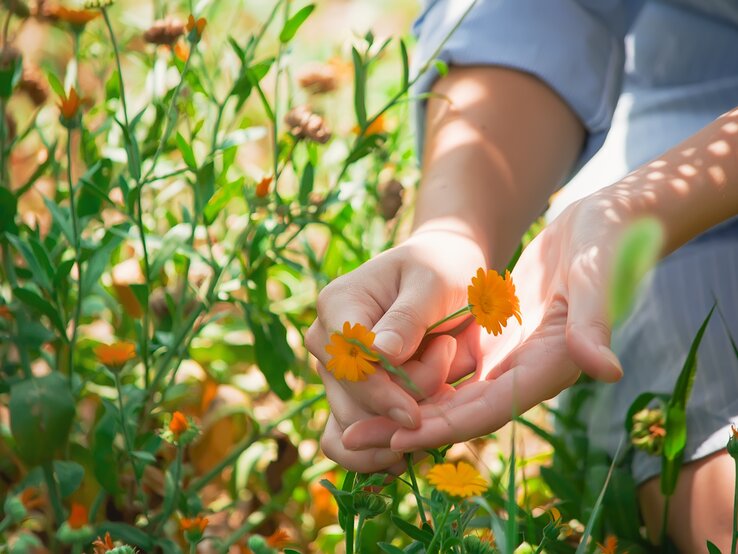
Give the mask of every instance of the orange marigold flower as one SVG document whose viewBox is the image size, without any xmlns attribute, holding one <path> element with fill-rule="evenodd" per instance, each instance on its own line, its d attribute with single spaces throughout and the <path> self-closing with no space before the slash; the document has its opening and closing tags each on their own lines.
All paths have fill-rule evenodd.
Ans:
<svg viewBox="0 0 738 554">
<path fill-rule="evenodd" d="M 456 465 L 449 463 L 437 464 L 432 467 L 427 475 L 428 481 L 440 491 L 445 492 L 452 496 L 463 498 L 480 495 L 487 490 L 488 484 L 478 471 L 472 466 L 465 462 L 461 461 Z"/>
<path fill-rule="evenodd" d="M 202 37 L 203 32 L 207 22 L 205 18 L 199 18 L 196 20 L 192 14 L 189 14 L 188 21 L 186 27 L 187 31 L 191 34 L 194 29 L 196 32 L 196 36 L 198 40 Z"/>
<path fill-rule="evenodd" d="M 603 545 L 598 543 L 601 554 L 616 554 L 618 547 L 618 539 L 613 535 L 608 535 L 605 540 Z"/>
<path fill-rule="evenodd" d="M 71 511 L 69 516 L 67 522 L 70 528 L 75 529 L 79 529 L 81 528 L 89 523 L 87 510 L 85 506 L 79 503 L 73 502 L 71 507 Z"/>
<path fill-rule="evenodd" d="M 6 305 L 1 305 L 0 308 L 0 317 L 7 320 L 11 320 L 12 318 L 12 314 L 8 306 Z"/>
<path fill-rule="evenodd" d="M 384 114 L 380 114 L 365 130 L 365 136 L 370 136 L 372 135 L 385 133 L 387 130 L 386 125 L 385 118 Z M 356 127 L 354 132 L 358 133 L 360 129 Z"/>
<path fill-rule="evenodd" d="M 171 420 L 169 424 L 169 430 L 174 434 L 177 439 L 185 432 L 189 429 L 190 425 L 187 419 L 183 413 L 176 410 L 172 415 Z"/>
<path fill-rule="evenodd" d="M 58 105 L 62 115 L 66 120 L 73 120 L 78 113 L 83 100 L 78 94 L 75 88 L 72 87 L 68 95 L 60 97 L 60 101 Z"/>
<path fill-rule="evenodd" d="M 40 491 L 37 487 L 30 486 L 23 490 L 20 496 L 20 499 L 24 507 L 28 510 L 32 510 L 36 508 L 40 507 L 44 505 L 44 498 Z"/>
<path fill-rule="evenodd" d="M 54 19 L 66 22 L 76 27 L 83 27 L 88 23 L 100 15 L 99 11 L 93 10 L 75 9 L 57 5 L 47 7 L 46 12 L 48 16 Z"/>
<path fill-rule="evenodd" d="M 513 316 L 522 324 L 519 300 L 515 293 L 515 288 L 509 271 L 506 271 L 504 278 L 492 269 L 486 270 L 479 268 L 475 277 L 472 278 L 472 283 L 468 288 L 468 301 L 471 307 L 471 312 L 479 325 L 485 328 L 488 333 L 498 335 L 507 324 L 508 319 Z"/>
<path fill-rule="evenodd" d="M 255 193 L 258 198 L 265 198 L 268 194 L 270 189 L 270 185 L 273 179 L 273 176 L 266 176 L 257 184 L 256 188 Z"/>
<path fill-rule="evenodd" d="M 93 549 L 94 554 L 105 554 L 109 551 L 114 549 L 115 547 L 109 532 L 106 532 L 104 539 L 99 537 L 92 543 Z"/>
<path fill-rule="evenodd" d="M 136 357 L 136 348 L 135 344 L 127 341 L 120 341 L 109 345 L 105 344 L 101 344 L 95 347 L 94 352 L 98 361 L 104 365 L 113 368 L 119 368 L 129 361 Z"/>
<path fill-rule="evenodd" d="M 199 516 L 192 518 L 182 518 L 180 522 L 180 528 L 185 532 L 194 531 L 198 531 L 201 533 L 203 533 L 209 522 L 208 518 L 204 518 Z"/>
<path fill-rule="evenodd" d="M 276 549 L 283 549 L 291 541 L 291 537 L 288 531 L 282 528 L 278 528 L 273 534 L 266 538 L 266 542 L 269 547 Z"/>
<path fill-rule="evenodd" d="M 345 379 L 351 381 L 362 381 L 375 372 L 375 369 L 371 362 L 377 362 L 380 358 L 366 352 L 356 344 L 349 341 L 356 340 L 366 348 L 371 349 L 375 338 L 375 334 L 359 323 L 352 325 L 345 321 L 342 332 L 335 332 L 330 336 L 331 343 L 325 346 L 325 351 L 332 356 L 326 366 L 327 370 L 333 372 L 336 379 Z"/>
</svg>

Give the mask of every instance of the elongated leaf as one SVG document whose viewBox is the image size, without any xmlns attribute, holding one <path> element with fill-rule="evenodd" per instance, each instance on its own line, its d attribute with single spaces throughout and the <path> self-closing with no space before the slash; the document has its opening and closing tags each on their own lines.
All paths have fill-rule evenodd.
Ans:
<svg viewBox="0 0 738 554">
<path fill-rule="evenodd" d="M 402 64 L 402 74 L 401 87 L 404 91 L 408 86 L 409 80 L 409 58 L 406 46 L 404 40 L 400 39 L 400 48 Z"/>
<path fill-rule="evenodd" d="M 12 192 L 5 188 L 0 188 L 0 233 L 7 231 L 16 232 L 16 227 L 14 221 L 17 210 L 17 198 Z"/>
<path fill-rule="evenodd" d="M 635 299 L 638 285 L 647 272 L 654 266 L 658 259 L 663 243 L 663 230 L 661 224 L 653 218 L 647 218 L 639 221 L 630 226 L 623 235 L 617 249 L 610 290 L 610 316 L 612 322 L 621 322 L 627 315 Z"/>
<path fill-rule="evenodd" d="M 707 544 L 708 554 L 722 554 L 719 548 L 714 544 L 710 541 L 708 539 Z"/>
<path fill-rule="evenodd" d="M 406 554 L 403 550 L 389 543 L 381 542 L 377 544 L 381 550 L 386 553 L 391 554 Z"/>
<path fill-rule="evenodd" d="M 308 162 L 304 167 L 299 189 L 298 198 L 300 205 L 305 206 L 308 202 L 310 193 L 312 192 L 314 184 L 314 168 L 312 163 Z"/>
<path fill-rule="evenodd" d="M 280 33 L 279 38 L 280 42 L 285 43 L 289 42 L 295 35 L 300 27 L 315 9 L 315 4 L 308 4 L 299 10 L 286 21 Z"/>
<path fill-rule="evenodd" d="M 247 308 L 246 312 L 250 327 L 253 333 L 255 354 L 259 368 L 264 375 L 272 391 L 283 400 L 287 400 L 292 396 L 292 392 L 285 380 L 286 371 L 294 364 L 294 354 L 286 339 L 286 329 L 277 316 L 273 314 L 255 314 Z"/>
<path fill-rule="evenodd" d="M 414 540 L 418 540 L 427 546 L 433 540 L 433 534 L 423 529 L 421 529 L 405 521 L 399 517 L 393 514 L 391 518 L 392 523 L 398 527 L 398 529 Z"/>
<path fill-rule="evenodd" d="M 17 287 L 13 289 L 13 296 L 30 308 L 48 317 L 51 322 L 63 338 L 66 338 L 65 327 L 59 314 L 49 302 L 30 289 L 23 287 Z"/>
<path fill-rule="evenodd" d="M 54 92 L 59 96 L 65 96 L 65 91 L 63 85 L 57 76 L 51 72 L 47 72 L 46 74 L 49 84 Z"/>
<path fill-rule="evenodd" d="M 113 252 L 118 246 L 122 242 L 122 238 L 116 235 L 110 234 L 106 242 L 97 249 L 88 261 L 86 269 L 83 275 L 83 288 L 84 294 L 88 294 L 91 289 L 97 282 L 105 270 L 111 258 Z"/>
<path fill-rule="evenodd" d="M 675 490 L 687 440 L 686 417 L 686 407 L 697 370 L 697 352 L 707 327 L 716 307 L 714 304 L 694 338 L 668 404 L 665 423 L 666 436 L 664 440 L 664 450 L 662 454 L 662 468 L 660 484 L 662 495 L 671 496 Z"/>
<path fill-rule="evenodd" d="M 361 56 L 356 48 L 352 46 L 352 57 L 354 69 L 354 107 L 358 125 L 363 130 L 366 126 L 367 121 L 366 108 L 366 68 Z"/>
<path fill-rule="evenodd" d="M 192 169 L 197 169 L 197 164 L 193 150 L 191 146 L 180 132 L 177 132 L 175 139 L 176 141 L 177 147 L 181 154 L 186 165 Z"/>
</svg>

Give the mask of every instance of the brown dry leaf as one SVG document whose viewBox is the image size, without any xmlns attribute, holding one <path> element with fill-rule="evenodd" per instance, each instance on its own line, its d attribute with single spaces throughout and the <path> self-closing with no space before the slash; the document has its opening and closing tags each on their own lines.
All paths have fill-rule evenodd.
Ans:
<svg viewBox="0 0 738 554">
<path fill-rule="evenodd" d="M 293 465 L 299 460 L 299 454 L 297 449 L 292 443 L 287 436 L 281 433 L 275 433 L 275 438 L 277 445 L 277 459 L 271 462 L 268 466 L 265 473 L 267 485 L 269 489 L 273 494 L 278 492 L 282 489 L 283 483 L 283 474 Z"/>
</svg>

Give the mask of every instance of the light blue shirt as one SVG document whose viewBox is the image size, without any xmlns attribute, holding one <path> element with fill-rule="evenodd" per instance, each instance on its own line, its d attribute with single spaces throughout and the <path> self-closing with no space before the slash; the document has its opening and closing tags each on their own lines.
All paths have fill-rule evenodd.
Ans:
<svg viewBox="0 0 738 554">
<path fill-rule="evenodd" d="M 480 0 L 437 56 L 451 65 L 500 65 L 536 75 L 562 97 L 579 117 L 589 134 L 575 175 L 556 197 L 548 216 L 553 218 L 574 201 L 612 183 L 672 147 L 738 105 L 738 0 Z M 612 346 L 624 366 L 624 378 L 615 385 L 592 384 L 594 399 L 585 418 L 591 443 L 613 454 L 622 434 L 626 411 L 639 392 L 671 392 L 695 333 L 716 299 L 726 319 L 713 317 L 699 350 L 697 375 L 687 410 L 688 437 L 684 460 L 692 461 L 723 449 L 729 435 L 729 422 L 738 420 L 738 362 L 727 337 L 726 326 L 738 340 L 738 218 L 734 218 L 701 235 L 663 260 L 642 285 L 640 297 L 627 321 L 613 331 Z M 432 0 L 427 2 L 414 28 L 419 37 L 415 66 L 430 58 L 469 4 L 467 0 Z M 658 473 L 660 460 L 638 452 L 633 459 L 633 474 L 638 483 Z M 428 92 L 438 75 L 432 72 L 419 79 L 417 92 Z M 424 106 L 419 104 L 418 120 L 421 138 Z"/>
</svg>

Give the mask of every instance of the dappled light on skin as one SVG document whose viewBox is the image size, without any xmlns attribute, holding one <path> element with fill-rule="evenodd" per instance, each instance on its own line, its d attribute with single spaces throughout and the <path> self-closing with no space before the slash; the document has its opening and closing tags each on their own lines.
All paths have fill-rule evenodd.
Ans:
<svg viewBox="0 0 738 554">
<path fill-rule="evenodd" d="M 697 172 L 696 168 L 692 165 L 688 164 L 680 164 L 677 169 L 678 172 L 685 177 L 691 177 L 696 176 Z"/>
<path fill-rule="evenodd" d="M 726 140 L 721 139 L 714 142 L 710 144 L 707 148 L 708 152 L 716 156 L 725 156 L 729 155 L 731 150 L 729 145 Z"/>
<path fill-rule="evenodd" d="M 732 121 L 727 123 L 722 126 L 722 130 L 729 134 L 734 134 L 738 133 L 738 122 L 732 122 Z"/>
</svg>

